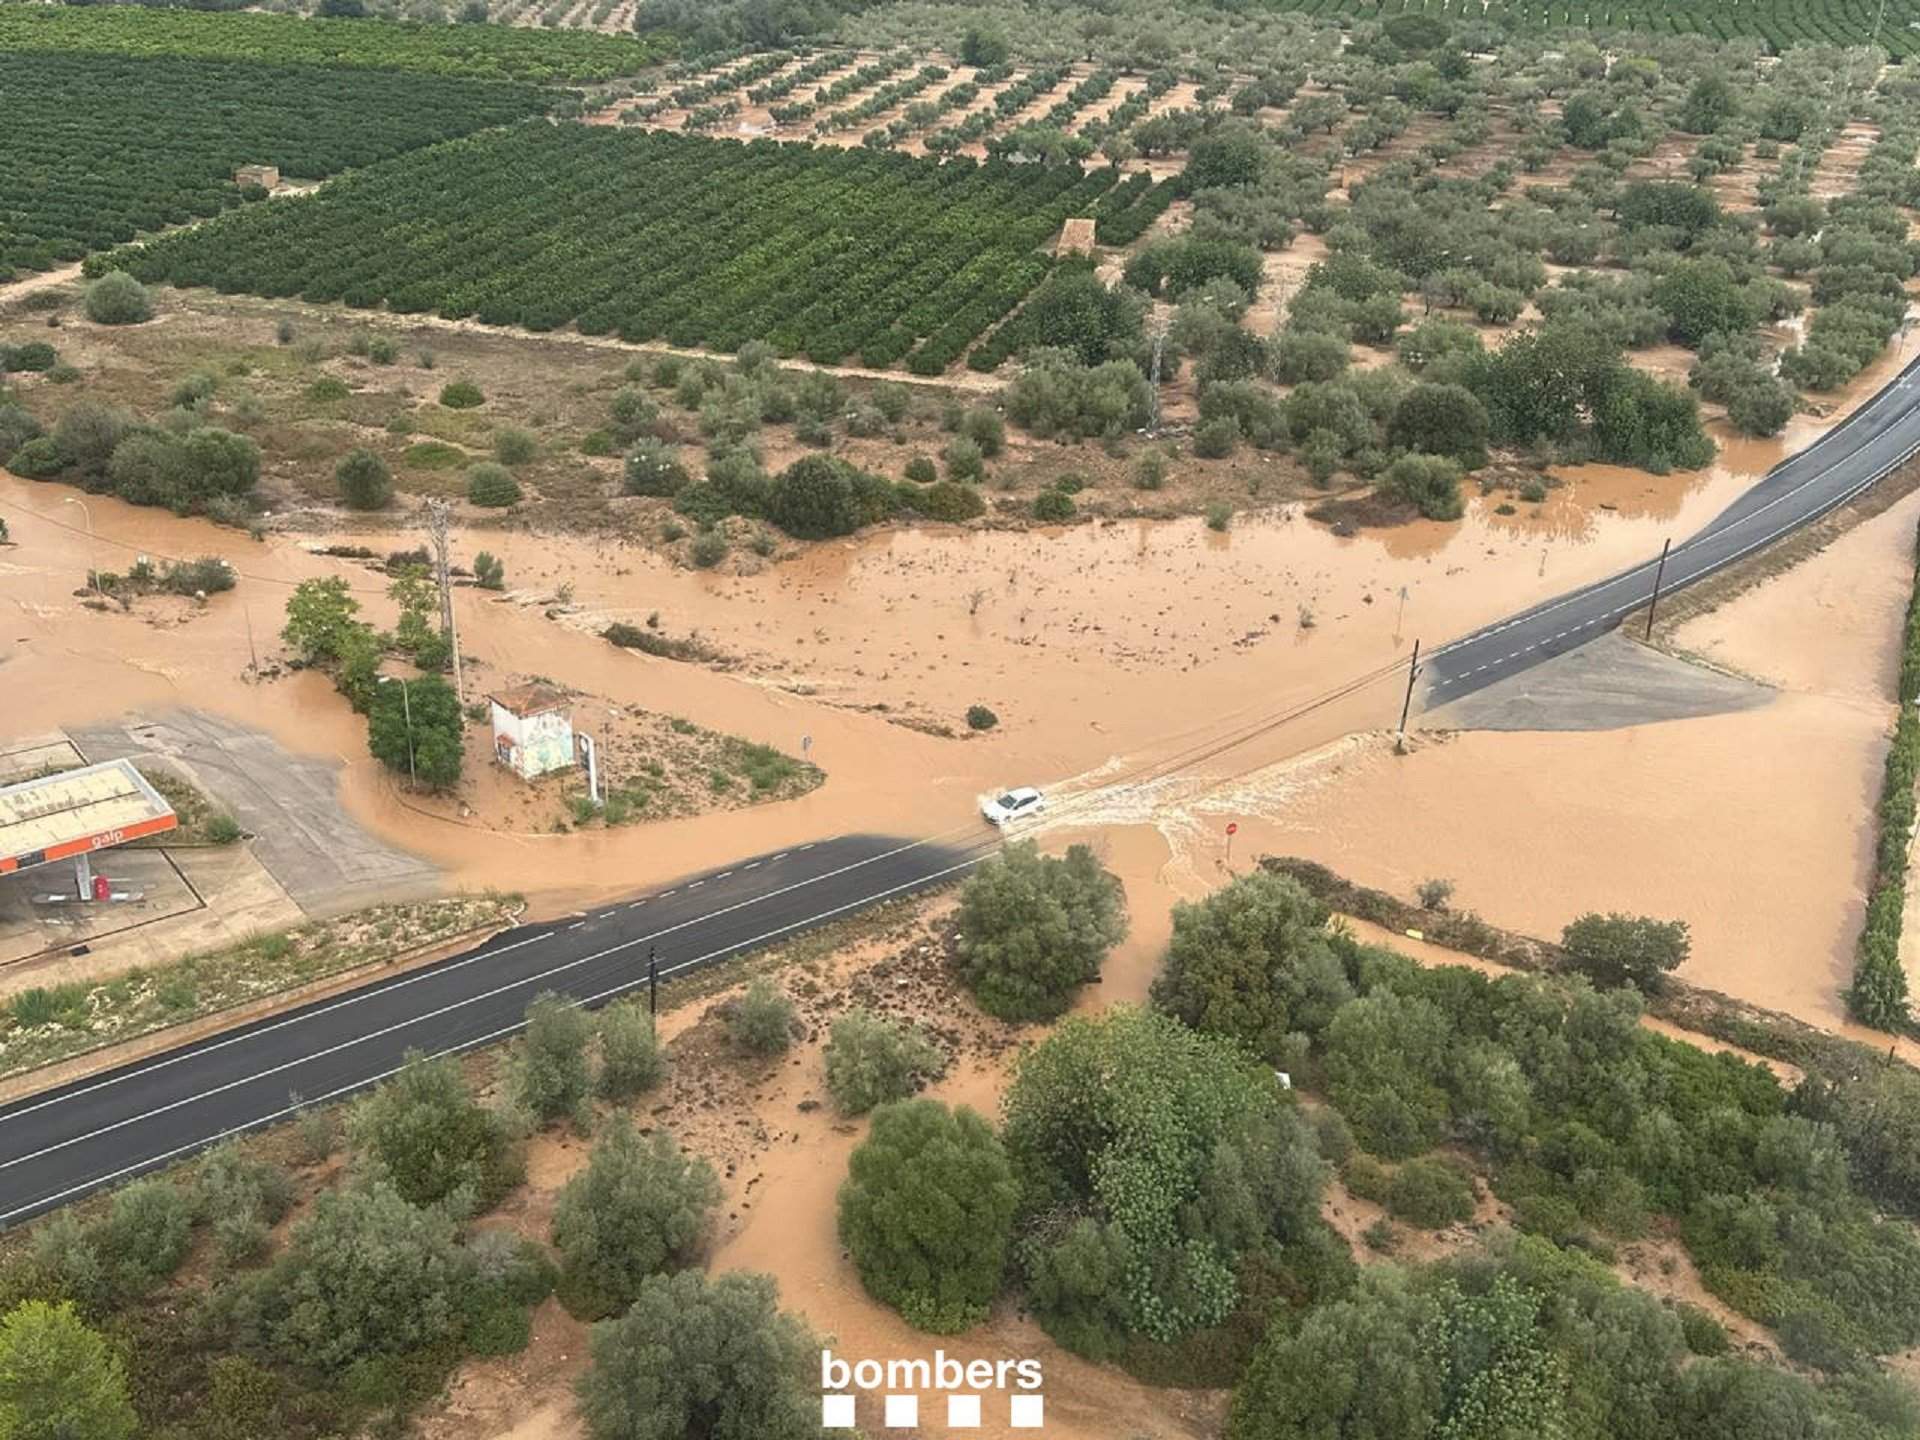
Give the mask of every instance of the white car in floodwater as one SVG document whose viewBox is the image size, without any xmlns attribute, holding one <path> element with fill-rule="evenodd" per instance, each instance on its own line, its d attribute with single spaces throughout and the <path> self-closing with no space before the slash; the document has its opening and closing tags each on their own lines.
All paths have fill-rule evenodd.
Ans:
<svg viewBox="0 0 1920 1440">
<path fill-rule="evenodd" d="M 995 795 L 981 798 L 981 813 L 985 819 L 996 826 L 1003 828 L 1013 823 L 1043 813 L 1046 803 L 1042 792 L 1032 787 L 1022 787 L 1005 791 Z"/>
</svg>

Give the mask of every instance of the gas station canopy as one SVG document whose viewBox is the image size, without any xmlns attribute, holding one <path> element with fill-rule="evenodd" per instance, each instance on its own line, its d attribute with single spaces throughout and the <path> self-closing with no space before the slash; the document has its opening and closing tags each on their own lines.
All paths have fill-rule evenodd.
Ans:
<svg viewBox="0 0 1920 1440">
<path fill-rule="evenodd" d="M 0 875 L 68 858 L 81 858 L 100 850 L 176 828 L 178 820 L 170 805 L 128 759 L 121 759 L 70 770 L 0 788 Z"/>
</svg>

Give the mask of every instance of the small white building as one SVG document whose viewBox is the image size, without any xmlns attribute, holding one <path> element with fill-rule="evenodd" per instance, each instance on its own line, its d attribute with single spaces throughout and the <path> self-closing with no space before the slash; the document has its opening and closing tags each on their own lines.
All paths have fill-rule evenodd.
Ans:
<svg viewBox="0 0 1920 1440">
<path fill-rule="evenodd" d="M 568 699 L 554 688 L 536 681 L 507 689 L 490 696 L 494 746 L 497 760 L 527 780 L 575 764 L 575 745 Z"/>
</svg>

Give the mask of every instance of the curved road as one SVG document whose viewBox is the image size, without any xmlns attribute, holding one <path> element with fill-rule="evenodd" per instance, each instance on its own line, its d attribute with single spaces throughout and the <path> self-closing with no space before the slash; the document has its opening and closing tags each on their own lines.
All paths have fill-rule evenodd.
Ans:
<svg viewBox="0 0 1920 1440">
<path fill-rule="evenodd" d="M 1890 383 L 1816 442 L 1779 464 L 1699 532 L 1671 550 L 1661 580 L 1661 594 L 1671 594 L 1847 502 L 1920 449 L 1920 357 Z M 1427 708 L 1457 699 L 1591 640 L 1651 598 L 1659 559 L 1653 556 L 1630 570 L 1548 601 L 1442 647 L 1422 662 Z"/>
<path fill-rule="evenodd" d="M 510 930 L 462 955 L 0 1108 L 0 1225 L 16 1222 L 292 1113 L 297 1103 L 338 1099 L 390 1075 L 412 1050 L 444 1054 L 512 1035 L 532 998 L 550 989 L 591 1005 L 647 986 L 649 949 L 658 950 L 660 977 L 671 978 L 869 906 L 956 877 L 999 848 L 997 834 L 955 847 L 860 834 L 753 858 L 580 917 Z M 1773 471 L 1668 557 L 1662 593 L 1681 588 L 1846 502 L 1920 448 L 1920 359 L 1852 416 Z M 1652 558 L 1628 571 L 1548 602 L 1443 647 L 1423 664 L 1428 706 L 1457 698 L 1583 644 L 1648 600 L 1657 562 Z"/>
</svg>

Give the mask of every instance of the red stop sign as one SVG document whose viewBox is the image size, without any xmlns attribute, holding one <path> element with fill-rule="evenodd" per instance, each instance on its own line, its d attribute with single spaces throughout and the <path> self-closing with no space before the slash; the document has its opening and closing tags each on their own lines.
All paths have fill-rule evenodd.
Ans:
<svg viewBox="0 0 1920 1440">
<path fill-rule="evenodd" d="M 1226 828 L 1226 834 L 1230 836 L 1236 834 L 1238 829 L 1237 822 L 1230 822 Z"/>
</svg>

